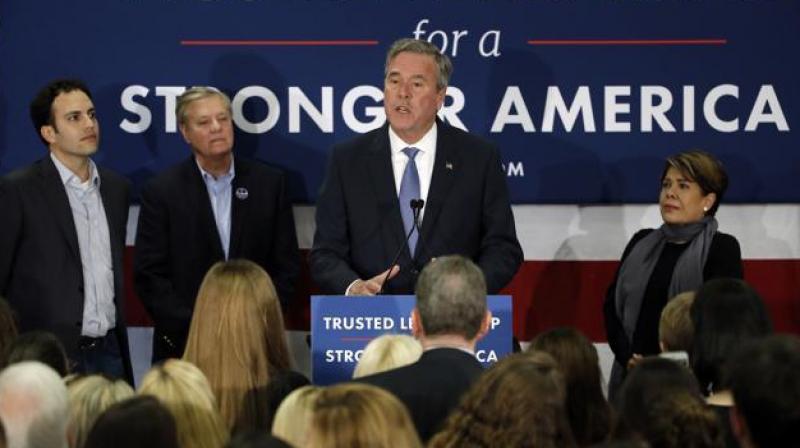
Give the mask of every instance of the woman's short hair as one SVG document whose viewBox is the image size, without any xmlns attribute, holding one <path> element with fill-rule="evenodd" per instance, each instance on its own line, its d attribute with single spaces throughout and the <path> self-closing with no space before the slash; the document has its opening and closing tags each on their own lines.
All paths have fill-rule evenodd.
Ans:
<svg viewBox="0 0 800 448">
<path fill-rule="evenodd" d="M 565 390 L 563 379 L 554 359 L 544 352 L 534 351 L 510 355 L 502 359 L 481 376 L 462 399 L 458 406 L 447 419 L 441 432 L 435 435 L 429 443 L 430 447 L 487 446 L 505 446 L 570 447 L 575 445 L 568 423 L 564 406 Z"/>
<path fill-rule="evenodd" d="M 276 290 L 269 276 L 259 265 L 247 260 L 232 260 L 217 263 L 208 271 L 199 289 L 184 355 L 184 359 L 196 365 L 206 376 L 217 400 L 223 420 L 229 429 L 261 428 L 267 429 L 269 408 L 264 391 L 273 375 L 278 371 L 284 371 L 290 369 L 290 358 L 285 336 L 283 318 Z"/>
<path fill-rule="evenodd" d="M 659 323 L 659 340 L 663 345 L 666 351 L 681 351 L 690 352 L 694 333 L 694 328 L 690 314 L 690 310 L 695 298 L 696 292 L 692 291 L 687 291 L 677 295 L 668 302 L 662 311 Z"/>
<path fill-rule="evenodd" d="M 384 334 L 370 341 L 365 348 L 357 364 L 353 374 L 353 378 L 358 378 L 393 369 L 414 363 L 419 359 L 422 353 L 422 347 L 419 341 L 408 335 L 402 334 Z"/>
<path fill-rule="evenodd" d="M 306 446 L 308 439 L 309 429 L 311 425 L 311 417 L 315 401 L 322 389 L 317 386 L 308 385 L 300 388 L 293 391 L 283 400 L 278 408 L 273 422 L 272 431 L 273 435 L 289 443 L 293 446 Z"/>
<path fill-rule="evenodd" d="M 135 396 L 113 405 L 100 415 L 90 431 L 84 448 L 139 448 L 143 447 L 154 448 L 179 448 L 178 444 L 175 423 L 174 419 L 168 410 L 155 398 L 151 396 Z"/>
<path fill-rule="evenodd" d="M 112 405 L 133 396 L 134 392 L 131 386 L 121 379 L 112 380 L 98 374 L 85 376 L 75 376 L 66 380 L 69 405 L 69 416 L 68 431 L 72 448 L 80 448 L 84 446 L 89 431 L 99 416 Z"/>
<path fill-rule="evenodd" d="M 728 177 L 725 169 L 722 163 L 713 155 L 707 152 L 698 150 L 680 152 L 667 158 L 661 178 L 662 182 L 670 168 L 674 168 L 687 178 L 697 183 L 704 195 L 714 193 L 716 197 L 714 203 L 706 213 L 709 216 L 714 216 L 728 187 Z"/>
<path fill-rule="evenodd" d="M 580 446 L 584 446 L 602 442 L 610 432 L 611 418 L 611 409 L 603 394 L 602 385 L 603 381 L 596 348 L 581 332 L 573 328 L 557 328 L 538 335 L 527 349 L 549 353 L 555 360 L 566 382 L 566 410 L 574 438 Z"/>
<path fill-rule="evenodd" d="M 140 395 L 151 395 L 157 398 L 171 413 L 175 419 L 179 444 L 184 448 L 221 448 L 227 440 L 228 432 L 219 413 L 216 400 L 205 376 L 197 367 L 186 361 L 171 359 L 162 364 L 154 366 L 144 377 L 138 391 Z"/>
<path fill-rule="evenodd" d="M 698 290 L 690 311 L 695 330 L 690 357 L 692 369 L 704 392 L 717 391 L 725 389 L 723 368 L 731 356 L 742 343 L 772 333 L 772 326 L 763 301 L 760 296 L 752 287 L 742 280 L 729 278 L 709 280 Z"/>
<path fill-rule="evenodd" d="M 406 407 L 389 392 L 372 385 L 351 383 L 331 386 L 320 391 L 313 405 L 308 447 L 346 448 L 360 446 L 367 446 L 376 448 L 391 447 L 420 447 L 421 443 Z"/>
</svg>

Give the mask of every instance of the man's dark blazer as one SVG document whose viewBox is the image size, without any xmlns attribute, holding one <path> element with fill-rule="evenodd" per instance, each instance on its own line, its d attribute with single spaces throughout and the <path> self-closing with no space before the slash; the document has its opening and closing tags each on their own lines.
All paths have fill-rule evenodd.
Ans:
<svg viewBox="0 0 800 448">
<path fill-rule="evenodd" d="M 0 209 L 3 217 L 0 221 L 0 294 L 6 297 L 18 318 L 21 331 L 42 330 L 54 333 L 64 345 L 70 359 L 79 359 L 78 344 L 82 326 L 84 302 L 84 279 L 77 235 L 68 196 L 56 166 L 49 155 L 31 165 L 11 173 L 0 181 Z M 114 278 L 114 300 L 116 311 L 115 333 L 121 350 L 124 369 L 128 380 L 133 382 L 127 338 L 124 308 L 123 269 L 123 256 L 128 215 L 130 183 L 126 179 L 99 166 L 100 192 L 108 223 Z"/>
<path fill-rule="evenodd" d="M 135 252 L 135 279 L 136 291 L 155 323 L 153 347 L 153 361 L 182 356 L 198 289 L 206 273 L 214 263 L 225 259 L 206 186 L 193 156 L 171 168 L 150 180 L 142 191 Z M 248 259 L 262 266 L 272 278 L 284 309 L 293 297 L 295 284 L 299 271 L 299 255 L 291 204 L 286 197 L 284 173 L 257 161 L 249 161 L 235 156 L 232 187 L 229 259 Z"/>
<path fill-rule="evenodd" d="M 420 437 L 424 441 L 430 439 L 440 428 L 449 414 L 457 405 L 464 394 L 483 371 L 482 367 L 475 357 L 459 349 L 447 348 L 438 348 L 426 351 L 416 363 L 396 369 L 357 379 L 356 381 L 374 385 L 389 391 L 405 404 L 411 415 Z"/>
<path fill-rule="evenodd" d="M 460 254 L 470 258 L 479 265 L 486 277 L 489 293 L 496 293 L 511 280 L 522 262 L 522 251 L 517 239 L 507 186 L 497 148 L 482 139 L 438 121 L 435 162 L 414 260 L 406 247 L 399 260 L 400 273 L 385 286 L 386 293 L 413 294 L 418 271 L 433 257 Z M 387 124 L 346 143 L 334 146 L 316 208 L 316 232 L 310 259 L 312 276 L 325 294 L 344 294 L 347 287 L 356 279 L 368 279 L 388 269 L 395 254 L 404 245 L 405 235 L 400 210 L 409 204 L 399 204 L 393 173 Z"/>
</svg>

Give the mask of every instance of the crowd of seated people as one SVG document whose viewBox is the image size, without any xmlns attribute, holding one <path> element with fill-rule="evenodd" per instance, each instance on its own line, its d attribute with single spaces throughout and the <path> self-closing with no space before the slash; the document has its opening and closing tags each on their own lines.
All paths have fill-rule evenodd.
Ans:
<svg viewBox="0 0 800 448">
<path fill-rule="evenodd" d="M 173 359 L 152 366 L 135 390 L 122 379 L 72 373 L 63 348 L 52 334 L 40 332 L 17 334 L 11 310 L 0 301 L 0 340 L 0 447 L 22 448 L 163 447 L 189 448 L 260 447 L 443 447 L 488 446 L 574 447 L 607 446 L 698 448 L 798 446 L 800 438 L 800 337 L 789 335 L 774 336 L 762 299 L 747 283 L 738 279 L 715 279 L 704 283 L 697 291 L 670 299 L 662 312 L 658 333 L 660 349 L 670 356 L 646 356 L 631 364 L 614 399 L 607 400 L 597 352 L 590 340 L 575 328 L 556 328 L 537 335 L 524 352 L 509 355 L 473 376 L 446 400 L 454 402 L 421 427 L 420 419 L 431 419 L 405 387 L 382 379 L 393 372 L 416 372 L 424 354 L 443 349 L 430 341 L 451 341 L 446 355 L 468 354 L 485 331 L 485 289 L 473 264 L 462 257 L 442 257 L 422 271 L 423 286 L 415 312 L 416 337 L 388 335 L 376 339 L 367 349 L 353 381 L 327 386 L 309 385 L 306 378 L 292 370 L 279 303 L 269 276 L 260 266 L 244 261 L 220 262 L 209 271 L 201 287 L 183 360 Z M 451 292 L 478 288 L 468 331 L 454 339 L 459 324 L 450 320 Z M 458 375 L 455 359 L 437 361 L 444 377 Z M 416 384 L 429 398 L 436 395 L 424 387 L 441 387 L 438 379 L 423 379 Z M 686 362 L 675 362 L 674 352 L 685 352 Z"/>
</svg>

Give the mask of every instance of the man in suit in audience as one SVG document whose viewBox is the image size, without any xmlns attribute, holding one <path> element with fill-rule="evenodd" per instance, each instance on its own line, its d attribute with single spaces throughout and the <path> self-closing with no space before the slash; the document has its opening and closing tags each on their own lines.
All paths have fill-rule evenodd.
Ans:
<svg viewBox="0 0 800 448">
<path fill-rule="evenodd" d="M 743 448 L 761 448 L 800 445 L 800 339 L 795 335 L 772 335 L 748 343 L 735 354 L 728 366 L 728 382 L 733 394 L 734 405 L 731 411 L 731 423 L 733 431 Z"/>
<path fill-rule="evenodd" d="M 227 95 L 210 87 L 193 87 L 184 92 L 177 100 L 176 111 L 180 132 L 191 148 L 192 156 L 155 177 L 143 188 L 136 241 L 135 263 L 135 286 L 138 294 L 155 323 L 152 361 L 182 357 L 198 289 L 207 271 L 217 261 L 233 259 L 247 259 L 260 265 L 272 278 L 284 311 L 293 297 L 295 282 L 299 272 L 299 258 L 292 208 L 286 192 L 286 181 L 283 172 L 260 162 L 233 155 L 234 137 L 231 104 Z"/>
<path fill-rule="evenodd" d="M 422 344 L 424 352 L 418 361 L 410 365 L 358 379 L 358 381 L 382 387 L 395 395 L 407 406 L 422 441 L 428 440 L 441 425 L 463 395 L 482 371 L 482 367 L 475 357 L 475 345 L 488 331 L 491 315 L 487 308 L 485 278 L 479 267 L 463 256 L 443 256 L 429 263 L 419 277 L 416 294 L 417 302 L 412 314 L 413 333 Z"/>
<path fill-rule="evenodd" d="M 443 103 L 452 68 L 449 58 L 427 41 L 402 38 L 393 44 L 387 55 L 384 84 L 384 106 L 388 124 L 333 148 L 316 208 L 316 232 L 310 258 L 311 273 L 323 292 L 328 294 L 371 295 L 381 291 L 399 294 L 412 294 L 420 269 L 434 257 L 460 253 L 476 262 L 484 273 L 489 292 L 496 293 L 511 280 L 522 262 L 522 251 L 517 239 L 506 182 L 497 148 L 483 139 L 448 125 L 435 118 Z M 414 229 L 414 215 L 409 199 L 423 199 L 424 205 L 419 213 L 421 227 Z M 398 265 L 390 266 L 399 252 Z M 405 247 L 406 236 L 410 234 L 409 245 Z"/>
<path fill-rule="evenodd" d="M 49 155 L 0 179 L 0 294 L 6 297 L 19 318 L 20 331 L 42 330 L 51 332 L 61 339 L 76 373 L 102 373 L 133 382 L 124 316 L 123 255 L 129 204 L 129 181 L 111 171 L 96 165 L 91 157 L 99 149 L 100 129 L 89 89 L 79 80 L 55 80 L 40 90 L 30 105 L 30 113 L 36 133 L 49 150 Z"/>
</svg>

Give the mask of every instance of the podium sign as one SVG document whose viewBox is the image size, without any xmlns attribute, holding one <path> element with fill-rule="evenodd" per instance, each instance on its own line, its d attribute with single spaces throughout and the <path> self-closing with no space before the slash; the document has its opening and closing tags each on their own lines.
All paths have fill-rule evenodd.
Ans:
<svg viewBox="0 0 800 448">
<path fill-rule="evenodd" d="M 311 296 L 312 382 L 318 385 L 326 385 L 350 379 L 363 350 L 369 341 L 383 334 L 412 334 L 411 312 L 415 305 L 415 297 L 411 295 L 396 295 L 375 297 Z M 493 313 L 488 334 L 476 345 L 476 358 L 487 367 L 512 351 L 512 301 L 510 296 L 487 296 L 488 309 Z"/>
</svg>

